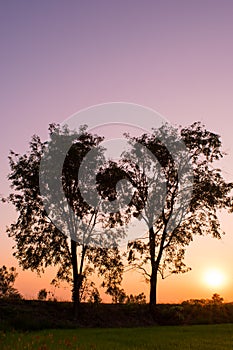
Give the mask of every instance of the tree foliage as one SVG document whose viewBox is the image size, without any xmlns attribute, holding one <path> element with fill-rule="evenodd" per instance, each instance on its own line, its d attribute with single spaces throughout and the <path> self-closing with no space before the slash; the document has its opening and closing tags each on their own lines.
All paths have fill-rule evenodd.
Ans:
<svg viewBox="0 0 233 350">
<path fill-rule="evenodd" d="M 127 261 L 130 267 L 139 269 L 150 283 L 150 303 L 156 305 L 157 276 L 164 278 L 171 274 L 185 272 L 189 270 L 184 261 L 186 248 L 196 235 L 207 235 L 220 239 L 223 233 L 218 219 L 218 211 L 222 209 L 232 210 L 232 199 L 231 192 L 233 184 L 225 181 L 217 164 L 224 154 L 222 150 L 220 136 L 207 130 L 198 122 L 186 128 L 164 125 L 149 134 L 144 134 L 138 137 L 127 136 L 131 149 L 123 154 L 122 160 L 106 162 L 103 155 L 103 150 L 99 145 L 102 139 L 96 135 L 90 135 L 84 127 L 81 133 L 72 133 L 67 129 L 54 125 L 50 125 L 50 138 L 48 142 L 42 142 L 38 136 L 32 137 L 29 152 L 21 156 L 11 150 L 9 158 L 11 170 L 9 177 L 13 191 L 8 199 L 16 208 L 19 214 L 17 221 L 8 228 L 8 235 L 16 240 L 15 255 L 23 268 L 35 270 L 39 273 L 51 265 L 59 267 L 54 282 L 62 279 L 73 283 L 73 299 L 78 303 L 85 284 L 89 283 L 87 278 L 89 273 L 95 271 L 103 278 L 102 286 L 112 298 L 113 302 L 121 302 L 127 298 L 121 284 L 124 267 L 119 250 L 113 247 L 124 234 L 125 225 L 135 218 L 145 223 L 145 229 L 139 238 L 128 243 Z M 39 179 L 40 161 L 49 146 L 50 156 L 47 160 L 49 165 L 50 173 L 44 168 L 43 177 L 53 184 L 58 184 L 57 174 L 60 165 L 55 162 L 51 166 L 52 158 L 65 157 L 60 180 L 68 205 L 64 204 L 55 185 L 49 188 L 47 200 L 56 199 L 50 207 L 60 220 L 56 226 L 46 213 L 44 203 L 44 194 L 40 192 Z M 125 196 L 132 196 L 128 207 L 122 211 L 106 214 L 102 208 L 102 203 L 106 200 L 112 203 L 117 197 L 117 186 L 122 179 L 132 184 L 125 188 Z M 86 155 L 92 148 L 96 148 L 96 158 L 101 166 L 94 184 L 92 173 L 96 167 L 95 161 L 88 160 L 91 171 L 85 173 L 85 177 L 78 179 L 78 173 Z M 83 193 L 91 198 L 97 188 L 100 197 L 94 206 L 89 205 L 87 200 L 83 197 Z M 113 243 L 110 249 L 104 249 L 105 244 L 109 240 Z M 67 155 L 62 145 L 69 145 Z M 187 170 L 192 165 L 192 177 Z M 114 227 L 120 228 L 112 233 Z M 98 229 L 103 234 L 98 236 Z M 90 243 L 99 246 L 94 248 Z M 96 288 L 91 283 L 90 288 Z M 75 217 L 80 219 L 78 224 Z"/>
<path fill-rule="evenodd" d="M 14 267 L 10 267 L 8 270 L 7 268 L 4 264 L 1 268 L 0 266 L 0 298 L 14 298 L 18 299 L 22 298 L 20 294 L 17 289 L 14 288 L 14 286 L 15 280 L 18 274 L 17 275 L 16 268 Z"/>
<path fill-rule="evenodd" d="M 44 288 L 40 290 L 39 290 L 37 298 L 39 299 L 37 300 L 45 301 L 47 298 L 48 293 L 46 289 Z"/>
<path fill-rule="evenodd" d="M 20 155 L 11 150 L 9 158 L 11 171 L 9 177 L 13 191 L 8 199 L 15 207 L 19 215 L 16 222 L 8 228 L 8 233 L 16 242 L 14 255 L 24 269 L 30 269 L 39 273 L 43 272 L 49 266 L 57 266 L 57 274 L 52 283 L 57 283 L 62 280 L 73 283 L 73 299 L 76 305 L 75 309 L 77 314 L 77 306 L 80 301 L 80 293 L 85 275 L 85 264 L 88 264 L 89 241 L 102 244 L 104 240 L 108 240 L 109 234 L 108 225 L 99 205 L 92 207 L 84 200 L 79 187 L 78 177 L 80 165 L 88 152 L 94 148 L 96 152 L 94 162 L 98 159 L 104 162 L 102 150 L 99 146 L 102 138 L 87 132 L 85 127 L 80 128 L 80 133 L 70 131 L 65 127 L 61 128 L 59 125 L 51 124 L 49 128 L 49 140 L 43 143 L 38 136 L 33 136 L 27 153 Z M 40 193 L 40 173 L 49 186 L 45 187 L 47 193 Z M 49 203 L 56 221 L 56 225 L 45 209 L 45 203 Z M 103 234 L 98 236 L 96 232 L 97 225 L 106 225 Z M 61 177 L 57 178 L 59 171 L 59 162 L 63 158 Z M 41 162 L 45 154 L 47 163 L 41 170 Z M 116 241 L 117 234 L 111 236 L 111 240 Z M 86 187 L 91 195 L 92 188 Z M 64 193 L 63 198 L 57 189 Z M 86 181 L 90 173 L 86 172 Z M 62 184 L 62 189 L 57 185 Z M 95 250 L 92 250 L 92 258 Z"/>
<path fill-rule="evenodd" d="M 208 234 L 216 238 L 221 238 L 222 233 L 217 215 L 219 210 L 224 209 L 232 210 L 232 199 L 231 192 L 233 184 L 225 181 L 220 170 L 216 164 L 224 155 L 221 146 L 220 136 L 207 130 L 199 123 L 195 123 L 186 128 L 174 128 L 165 124 L 161 128 L 154 130 L 151 135 L 145 134 L 136 138 L 129 138 L 131 143 L 139 143 L 149 150 L 158 161 L 160 166 L 155 167 L 154 160 L 144 154 L 135 147 L 128 156 L 126 161 L 121 164 L 121 169 L 128 173 L 136 190 L 132 199 L 130 215 L 138 217 L 145 221 L 147 225 L 147 235 L 142 231 L 142 238 L 128 243 L 128 262 L 134 268 L 139 268 L 150 283 L 150 304 L 156 304 L 157 275 L 160 274 L 164 278 L 170 274 L 186 272 L 190 269 L 185 265 L 184 260 L 186 248 L 196 235 Z M 181 178 L 179 174 L 179 167 L 186 167 L 184 160 L 188 158 L 183 149 L 179 147 L 180 139 L 184 143 L 190 164 L 192 165 L 193 185 L 191 197 L 186 199 L 186 194 L 190 193 L 190 183 L 186 171 L 181 172 Z M 162 205 L 162 188 L 166 188 L 166 196 Z M 170 150 L 174 152 L 179 161 L 175 162 Z M 180 182 L 182 182 L 182 199 L 180 193 L 181 189 Z M 149 210 L 142 210 L 149 204 Z"/>
</svg>

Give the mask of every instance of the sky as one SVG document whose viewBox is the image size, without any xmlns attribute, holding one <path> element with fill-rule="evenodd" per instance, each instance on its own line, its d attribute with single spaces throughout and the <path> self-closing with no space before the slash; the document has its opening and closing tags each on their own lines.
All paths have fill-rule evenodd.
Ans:
<svg viewBox="0 0 233 350">
<path fill-rule="evenodd" d="M 208 129 L 221 135 L 224 151 L 228 154 L 220 165 L 227 180 L 233 180 L 233 141 L 232 137 L 233 91 L 233 45 L 232 41 L 233 27 L 233 2 L 229 0 L 158 0 L 81 1 L 44 1 L 0 1 L 0 116 L 1 120 L 0 137 L 0 194 L 7 195 L 10 191 L 7 176 L 9 169 L 7 157 L 10 149 L 20 153 L 27 151 L 31 136 L 36 133 L 46 140 L 48 125 L 53 122 L 61 123 L 68 117 L 81 109 L 104 102 L 121 101 L 136 103 L 155 109 L 173 124 L 180 125 L 189 125 L 195 121 L 201 121 Z M 226 233 L 221 241 L 206 237 L 197 238 L 187 249 L 186 262 L 192 267 L 192 271 L 184 275 L 176 275 L 159 282 L 158 302 L 176 302 L 191 298 L 211 297 L 214 292 L 219 292 L 227 301 L 233 301 L 233 260 L 232 256 L 233 240 L 232 234 L 233 216 L 226 213 L 221 213 L 221 224 Z M 18 266 L 12 255 L 13 241 L 6 236 L 6 227 L 17 218 L 13 208 L 6 205 L 0 205 L 0 265 Z M 46 287 L 51 279 L 52 270 L 40 278 L 28 271 L 24 272 L 20 272 L 16 285 L 26 297 L 34 297 L 40 288 Z M 126 274 L 124 286 L 128 292 L 135 294 L 148 289 L 140 275 Z M 212 287 L 205 282 L 203 275 L 210 268 L 219 269 L 225 276 L 225 282 L 218 287 Z M 57 294 L 61 299 L 70 297 L 69 289 L 61 289 Z"/>
</svg>

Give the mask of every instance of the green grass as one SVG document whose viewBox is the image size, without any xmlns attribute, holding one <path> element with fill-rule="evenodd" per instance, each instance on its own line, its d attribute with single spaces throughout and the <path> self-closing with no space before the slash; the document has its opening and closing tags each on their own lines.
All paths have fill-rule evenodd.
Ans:
<svg viewBox="0 0 233 350">
<path fill-rule="evenodd" d="M 47 330 L 36 332 L 0 332 L 0 350 L 12 349 L 16 350 L 25 349 L 34 349 L 41 350 L 54 349 L 58 350 L 67 349 L 86 350 L 90 349 L 95 350 L 114 350 L 118 349 L 123 350 L 152 350 L 183 350 L 224 350 L 233 348 L 233 324 L 224 324 L 220 325 L 177 326 L 172 326 L 141 328 L 95 329 L 57 330 Z"/>
</svg>

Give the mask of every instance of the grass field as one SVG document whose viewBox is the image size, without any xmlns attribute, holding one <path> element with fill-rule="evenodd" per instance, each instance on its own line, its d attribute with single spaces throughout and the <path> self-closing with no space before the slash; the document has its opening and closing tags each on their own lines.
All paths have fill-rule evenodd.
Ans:
<svg viewBox="0 0 233 350">
<path fill-rule="evenodd" d="M 115 349 L 128 350 L 128 349 L 141 350 L 153 349 L 160 350 L 195 350 L 224 350 L 233 348 L 233 324 L 225 324 L 221 325 L 179 326 L 150 327 L 148 328 L 88 329 L 64 330 L 49 330 L 34 332 L 0 332 L 0 350 L 12 349 L 16 350 L 23 349 L 35 349 L 39 350 L 56 349 L 103 350 Z"/>
</svg>

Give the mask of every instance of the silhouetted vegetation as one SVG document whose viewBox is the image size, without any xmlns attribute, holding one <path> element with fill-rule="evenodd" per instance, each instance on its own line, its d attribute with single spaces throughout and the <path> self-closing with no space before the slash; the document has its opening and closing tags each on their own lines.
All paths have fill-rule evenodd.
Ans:
<svg viewBox="0 0 233 350">
<path fill-rule="evenodd" d="M 133 298 L 124 304 L 100 304 L 93 299 L 92 302 L 80 304 L 80 312 L 76 321 L 73 317 L 72 303 L 68 302 L 26 300 L 0 299 L 0 329 L 33 330 L 56 328 L 97 327 L 134 327 L 160 325 L 186 325 L 205 324 L 228 323 L 233 323 L 233 303 L 224 303 L 219 297 L 211 299 L 196 299 L 185 301 L 180 304 L 158 304 L 151 313 L 151 306 Z"/>
<path fill-rule="evenodd" d="M 0 266 L 0 298 L 13 299 L 21 299 L 22 297 L 17 289 L 15 288 L 14 287 L 15 280 L 18 274 L 17 275 L 16 268 L 14 267 L 10 267 L 8 270 L 7 268 L 4 264 L 1 268 Z"/>
<path fill-rule="evenodd" d="M 140 269 L 150 284 L 150 292 L 151 318 L 160 324 L 190 322 L 184 310 L 191 308 L 201 313 L 192 319 L 214 320 L 210 310 L 226 308 L 217 297 L 208 303 L 190 301 L 178 306 L 162 306 L 155 308 L 157 301 L 156 293 L 158 274 L 163 278 L 173 273 L 183 273 L 191 269 L 184 264 L 186 248 L 196 235 L 208 234 L 220 240 L 222 233 L 217 215 L 218 209 L 227 209 L 232 212 L 232 201 L 231 192 L 233 185 L 224 180 L 221 170 L 215 167 L 215 162 L 223 157 L 220 136 L 208 131 L 198 122 L 186 128 L 175 128 L 165 124 L 150 134 L 144 134 L 136 138 L 127 137 L 132 146 L 131 151 L 123 153 L 124 159 L 118 162 L 106 161 L 101 145 L 102 137 L 88 133 L 86 127 L 81 127 L 79 132 L 71 132 L 67 127 L 51 124 L 49 128 L 49 140 L 43 143 L 38 136 L 33 136 L 27 153 L 20 155 L 12 151 L 9 156 L 10 168 L 9 180 L 13 191 L 6 200 L 14 205 L 18 213 L 17 221 L 9 226 L 7 232 L 16 242 L 14 255 L 23 268 L 42 273 L 49 266 L 57 266 L 57 274 L 53 282 L 66 281 L 72 284 L 72 296 L 76 318 L 79 304 L 84 301 L 99 305 L 101 301 L 99 292 L 90 276 L 95 272 L 102 280 L 101 286 L 112 298 L 112 302 L 130 305 L 145 303 L 145 294 L 127 296 L 121 285 L 127 256 L 128 269 Z M 134 189 L 130 203 L 125 211 L 109 212 L 104 212 L 105 200 L 114 201 L 117 195 L 117 185 L 121 179 L 130 181 Z M 116 245 L 126 234 L 124 224 L 129 222 L 133 216 L 146 222 L 146 231 L 142 233 L 143 238 L 128 242 L 127 254 L 122 256 Z M 79 175 L 81 166 L 87 154 L 95 148 L 95 158 L 87 161 L 85 176 L 80 179 Z M 100 196 L 92 207 L 83 196 L 80 185 L 90 198 L 96 190 Z M 46 290 L 41 290 L 37 298 L 43 301 L 48 297 Z M 99 171 L 94 182 L 92 174 L 96 169 L 97 162 Z M 158 161 L 151 160 L 152 154 Z M 110 243 L 109 248 L 104 247 L 106 243 Z M 113 235 L 112 228 L 117 228 Z M 215 317 L 219 314 L 216 310 Z"/>
<path fill-rule="evenodd" d="M 216 162 L 224 156 L 221 143 L 220 136 L 205 129 L 198 121 L 187 128 L 172 127 L 165 124 L 158 129 L 153 130 L 152 135 L 146 134 L 139 137 L 129 138 L 134 146 L 126 160 L 121 162 L 121 169 L 128 173 L 131 180 L 138 190 L 135 193 L 130 205 L 131 215 L 138 217 L 145 221 L 148 233 L 142 232 L 141 238 L 128 243 L 128 262 L 134 268 L 139 270 L 150 284 L 150 304 L 155 305 L 157 301 L 156 293 L 158 274 L 164 279 L 171 274 L 183 273 L 191 270 L 184 262 L 185 252 L 190 242 L 194 239 L 195 235 L 208 235 L 220 239 L 222 235 L 218 214 L 219 209 L 232 210 L 232 193 L 233 183 L 229 183 L 224 180 L 221 169 L 217 168 Z M 160 165 L 155 162 L 151 155 L 153 155 Z M 163 199 L 163 190 L 166 194 Z"/>
<path fill-rule="evenodd" d="M 42 274 L 47 266 L 57 266 L 57 275 L 52 282 L 57 285 L 61 280 L 72 284 L 72 296 L 75 316 L 77 316 L 78 308 L 86 279 L 86 274 L 90 275 L 94 270 L 90 265 L 95 260 L 94 266 L 96 271 L 101 268 L 100 274 L 109 280 L 105 282 L 107 287 L 116 286 L 123 279 L 119 276 L 123 273 L 123 268 L 117 248 L 108 249 L 100 248 L 96 250 L 88 246 L 87 242 L 101 246 L 110 240 L 116 241 L 119 231 L 114 235 L 108 229 L 108 220 L 100 210 L 100 204 L 93 208 L 83 199 L 79 186 L 80 183 L 78 177 L 80 165 L 88 152 L 94 148 L 96 152 L 94 162 L 103 160 L 103 150 L 98 145 L 102 139 L 96 135 L 92 135 L 86 131 L 86 127 L 80 128 L 79 132 L 72 132 L 65 127 L 61 127 L 52 123 L 49 128 L 49 141 L 43 143 L 38 136 L 33 136 L 29 146 L 29 151 L 23 155 L 10 151 L 9 161 L 11 170 L 9 177 L 13 191 L 6 200 L 12 203 L 18 213 L 18 219 L 7 228 L 8 235 L 14 239 L 16 243 L 14 255 L 24 269 L 30 269 Z M 100 225 L 104 221 L 105 225 L 104 233 L 99 236 L 95 231 L 96 222 Z M 41 178 L 44 178 L 45 193 L 41 193 Z M 91 183 L 87 190 L 91 193 L 95 184 Z M 92 296 L 96 300 L 100 300 L 96 290 Z M 46 213 L 44 201 L 51 204 Z M 56 219 L 56 226 L 50 216 Z M 89 172 L 83 180 L 87 180 Z M 40 165 L 43 158 L 44 166 Z M 64 191 L 64 196 L 59 193 Z M 63 185 L 60 189 L 60 181 Z M 93 257 L 98 254 L 97 259 Z M 111 270 L 111 275 L 107 272 Z"/>
</svg>

